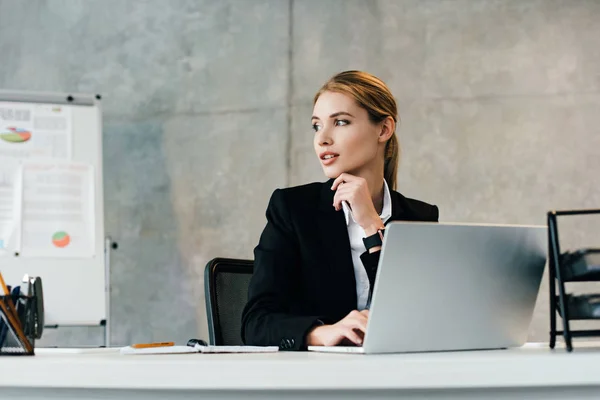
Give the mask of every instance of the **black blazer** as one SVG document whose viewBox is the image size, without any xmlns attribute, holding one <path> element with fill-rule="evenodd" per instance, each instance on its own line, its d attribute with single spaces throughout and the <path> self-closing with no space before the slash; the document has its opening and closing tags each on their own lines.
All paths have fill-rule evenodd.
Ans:
<svg viewBox="0 0 600 400">
<path fill-rule="evenodd" d="M 334 179 L 324 183 L 313 183 L 296 187 L 274 190 L 266 212 L 267 224 L 254 251 L 254 272 L 248 289 L 248 300 L 242 315 L 242 340 L 249 345 L 276 345 L 282 349 L 297 350 L 305 349 L 305 337 L 310 329 L 321 321 L 328 323 L 336 323 L 357 307 L 356 283 L 349 239 L 344 213 L 333 208 L 334 191 L 330 189 Z M 394 220 L 438 222 L 438 207 L 416 200 L 407 198 L 395 191 L 391 191 L 392 214 L 388 222 Z M 370 253 L 366 252 L 360 257 L 370 278 L 375 275 L 380 252 Z"/>
</svg>

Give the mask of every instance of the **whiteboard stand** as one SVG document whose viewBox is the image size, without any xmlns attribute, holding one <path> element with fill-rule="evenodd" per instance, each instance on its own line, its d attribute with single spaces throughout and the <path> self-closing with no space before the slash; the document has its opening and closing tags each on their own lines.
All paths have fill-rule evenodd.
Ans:
<svg viewBox="0 0 600 400">
<path fill-rule="evenodd" d="M 40 257 L 22 257 L 16 250 L 14 244 L 8 248 L 9 255 L 3 256 L 0 260 L 3 275 L 7 282 L 21 282 L 23 274 L 42 277 L 44 284 L 45 327 L 51 328 L 72 326 L 77 327 L 104 326 L 105 332 L 104 345 L 110 345 L 110 252 L 117 247 L 104 231 L 103 166 L 103 153 L 101 96 L 97 94 L 33 92 L 4 90 L 0 90 L 0 106 L 8 111 L 0 115 L 0 120 L 3 126 L 26 122 L 32 126 L 33 144 L 36 138 L 35 116 L 39 107 L 53 106 L 69 109 L 70 133 L 69 156 L 57 159 L 92 165 L 94 173 L 94 219 L 95 223 L 94 244 L 94 257 L 88 258 L 66 257 L 62 258 Z M 32 108 L 34 112 L 27 114 L 31 120 L 23 122 L 23 116 L 17 118 L 14 110 Z M 7 152 L 11 149 L 3 145 L 3 151 Z"/>
<path fill-rule="evenodd" d="M 108 348 L 110 347 L 110 329 L 111 325 L 110 320 L 110 298 L 111 294 L 110 285 L 110 273 L 111 251 L 114 245 L 116 250 L 117 243 L 115 241 L 113 244 L 111 237 L 107 236 L 105 239 L 105 289 L 106 297 L 105 295 L 106 307 L 106 319 L 102 322 L 104 322 L 105 332 L 105 347 Z"/>
</svg>

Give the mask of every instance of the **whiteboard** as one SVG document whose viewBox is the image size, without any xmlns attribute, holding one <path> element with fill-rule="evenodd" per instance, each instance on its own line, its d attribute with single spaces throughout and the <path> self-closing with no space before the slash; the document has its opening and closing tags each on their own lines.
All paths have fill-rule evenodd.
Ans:
<svg viewBox="0 0 600 400">
<path fill-rule="evenodd" d="M 99 95 L 58 93 L 38 93 L 0 90 L 0 102 L 11 102 L 52 105 L 70 108 L 72 132 L 71 161 L 91 164 L 93 169 L 93 218 L 95 223 L 94 252 L 92 258 L 36 258 L 24 257 L 9 248 L 9 254 L 0 257 L 0 269 L 8 285 L 18 285 L 24 274 L 41 277 L 44 291 L 45 325 L 100 325 L 107 317 L 107 299 L 108 286 L 105 247 L 103 189 L 102 142 L 102 115 Z"/>
</svg>

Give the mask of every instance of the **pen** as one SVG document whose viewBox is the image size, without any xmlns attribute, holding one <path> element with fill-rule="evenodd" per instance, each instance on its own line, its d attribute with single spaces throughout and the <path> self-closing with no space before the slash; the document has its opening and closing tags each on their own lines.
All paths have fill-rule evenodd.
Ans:
<svg viewBox="0 0 600 400">
<path fill-rule="evenodd" d="M 130 346 L 133 348 L 139 349 L 144 348 L 164 347 L 174 346 L 174 342 L 158 342 L 154 343 L 150 343 L 134 344 Z"/>
</svg>

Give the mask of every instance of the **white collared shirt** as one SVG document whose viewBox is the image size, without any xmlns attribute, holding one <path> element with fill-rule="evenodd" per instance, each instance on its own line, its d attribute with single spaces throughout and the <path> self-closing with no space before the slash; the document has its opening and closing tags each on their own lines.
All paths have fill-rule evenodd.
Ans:
<svg viewBox="0 0 600 400">
<path fill-rule="evenodd" d="M 350 242 L 354 271 L 356 281 L 357 301 L 357 310 L 364 310 L 367 304 L 370 285 L 367 274 L 360 257 L 366 250 L 362 239 L 366 236 L 365 232 L 361 226 L 355 221 L 349 208 L 344 201 L 342 205 L 347 225 L 348 234 Z M 382 211 L 380 215 L 381 220 L 385 223 L 391 216 L 391 195 L 386 181 L 384 179 L 384 185 L 383 204 Z"/>
</svg>

